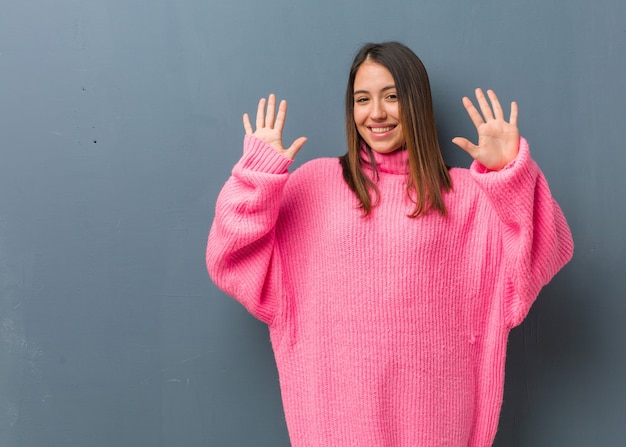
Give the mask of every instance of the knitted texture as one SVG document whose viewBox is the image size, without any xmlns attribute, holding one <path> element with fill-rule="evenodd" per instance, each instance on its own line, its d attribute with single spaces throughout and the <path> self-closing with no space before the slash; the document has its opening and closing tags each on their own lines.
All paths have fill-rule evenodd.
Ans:
<svg viewBox="0 0 626 447">
<path fill-rule="evenodd" d="M 315 159 L 289 174 L 289 160 L 254 136 L 245 136 L 244 153 L 219 196 L 205 256 L 210 276 L 224 292 L 240 301 L 251 314 L 268 324 L 279 375 L 286 421 L 293 446 L 355 447 L 490 446 L 496 434 L 503 393 L 506 342 L 510 329 L 521 322 L 541 289 L 572 256 L 573 245 L 569 228 L 523 138 L 517 158 L 501 172 L 489 172 L 476 162 L 468 169 L 452 168 L 453 191 L 443 194 L 448 212 L 445 218 L 435 211 L 419 218 L 408 218 L 414 205 L 406 195 L 407 151 L 383 155 L 375 153 L 380 201 L 367 218 L 362 215 L 356 196 L 345 184 L 338 159 Z"/>
</svg>

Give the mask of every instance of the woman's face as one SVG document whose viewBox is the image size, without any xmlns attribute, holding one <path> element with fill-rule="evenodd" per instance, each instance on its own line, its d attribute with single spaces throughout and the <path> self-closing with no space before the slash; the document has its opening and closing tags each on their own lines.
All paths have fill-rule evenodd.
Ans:
<svg viewBox="0 0 626 447">
<path fill-rule="evenodd" d="M 404 138 L 402 126 L 400 120 L 400 110 L 395 82 L 389 70 L 377 63 L 370 61 L 365 61 L 357 71 L 354 83 L 354 120 L 359 134 L 372 150 L 381 153 L 389 153 L 404 145 Z"/>
</svg>

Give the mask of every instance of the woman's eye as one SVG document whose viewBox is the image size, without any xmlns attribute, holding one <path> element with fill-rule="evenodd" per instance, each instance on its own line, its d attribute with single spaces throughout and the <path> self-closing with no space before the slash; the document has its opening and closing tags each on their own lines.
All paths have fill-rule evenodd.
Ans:
<svg viewBox="0 0 626 447">
<path fill-rule="evenodd" d="M 397 101 L 398 99 L 397 95 L 395 94 L 389 94 L 387 97 L 387 99 L 393 101 Z"/>
<path fill-rule="evenodd" d="M 368 98 L 364 97 L 360 97 L 355 100 L 356 103 L 363 103 L 367 102 Z"/>
</svg>

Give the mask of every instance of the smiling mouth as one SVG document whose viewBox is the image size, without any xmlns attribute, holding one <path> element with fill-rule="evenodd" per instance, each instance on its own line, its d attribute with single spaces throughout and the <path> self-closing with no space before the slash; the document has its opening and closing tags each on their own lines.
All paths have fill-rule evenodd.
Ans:
<svg viewBox="0 0 626 447">
<path fill-rule="evenodd" d="M 379 127 L 369 127 L 370 131 L 374 133 L 380 134 L 388 132 L 394 129 L 397 126 L 393 125 L 395 126 Z"/>
</svg>

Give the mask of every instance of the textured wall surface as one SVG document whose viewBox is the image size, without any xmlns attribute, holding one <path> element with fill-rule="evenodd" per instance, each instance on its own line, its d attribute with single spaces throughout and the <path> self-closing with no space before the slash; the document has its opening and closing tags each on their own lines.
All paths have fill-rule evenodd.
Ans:
<svg viewBox="0 0 626 447">
<path fill-rule="evenodd" d="M 476 135 L 460 101 L 477 86 L 496 89 L 503 102 L 519 101 L 521 129 L 571 224 L 576 244 L 575 258 L 542 292 L 526 321 L 511 333 L 507 363 L 507 381 L 497 446 L 614 446 L 626 440 L 626 254 L 625 229 L 626 3 L 622 0 L 533 0 L 506 2 L 492 0 L 354 1 L 186 1 L 58 0 L 51 2 L 25 0 L 3 4 L 0 16 L 0 443 L 3 447 L 288 446 L 276 373 L 266 328 L 211 284 L 204 267 L 205 243 L 217 194 L 242 150 L 241 113 L 254 112 L 258 98 L 272 91 L 291 102 L 285 138 L 310 137 L 297 162 L 344 153 L 343 97 L 348 67 L 357 48 L 366 41 L 399 40 L 413 48 L 429 69 L 442 142 L 448 163 L 467 167 L 469 159 L 449 142 L 455 135 Z"/>
</svg>

